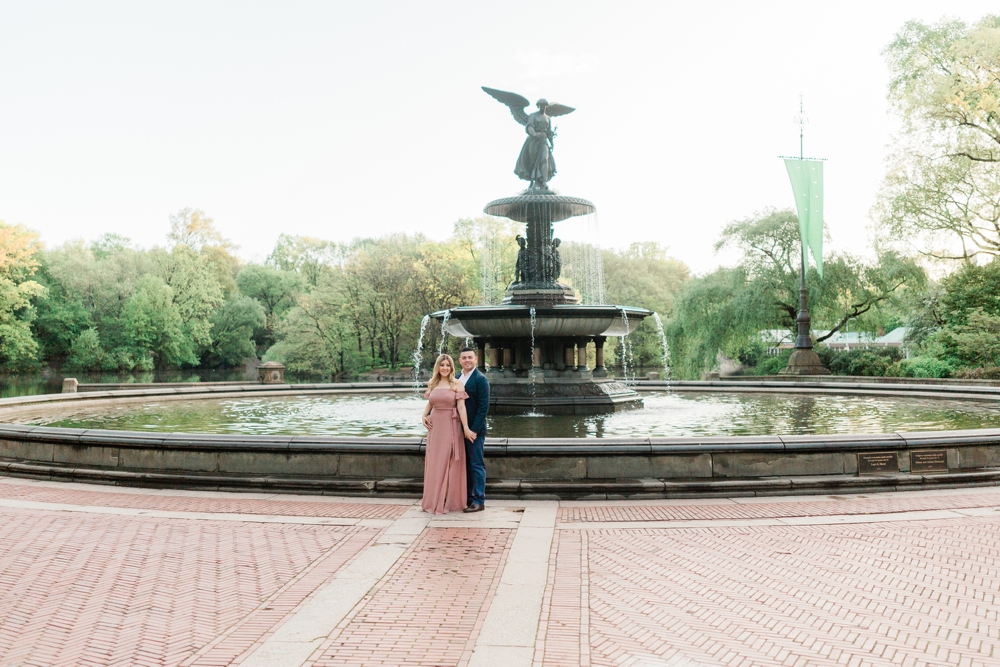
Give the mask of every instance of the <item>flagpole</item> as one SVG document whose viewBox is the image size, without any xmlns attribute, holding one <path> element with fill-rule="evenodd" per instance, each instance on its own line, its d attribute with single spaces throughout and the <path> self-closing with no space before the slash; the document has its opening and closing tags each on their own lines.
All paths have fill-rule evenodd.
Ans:
<svg viewBox="0 0 1000 667">
<path fill-rule="evenodd" d="M 796 318 L 797 326 L 797 335 L 795 343 L 795 349 L 812 349 L 810 330 L 811 319 L 807 309 L 806 267 L 807 259 L 805 243 L 802 238 L 799 301 L 799 311 Z M 805 121 L 803 101 L 803 95 L 800 93 L 800 110 L 798 120 L 800 131 L 800 160 L 804 160 L 804 127 Z"/>
<path fill-rule="evenodd" d="M 786 367 L 780 374 L 803 375 L 821 375 L 831 373 L 828 369 L 824 368 L 817 354 L 812 350 L 813 346 L 810 332 L 811 320 L 808 310 L 808 291 L 806 285 L 806 271 L 807 265 L 806 242 L 804 236 L 801 240 L 801 254 L 799 300 L 799 309 L 796 317 L 797 331 L 793 352 Z M 798 159 L 804 161 L 804 127 L 806 120 L 804 114 L 803 99 L 800 93 L 800 108 L 797 120 L 800 130 L 800 155 Z"/>
</svg>

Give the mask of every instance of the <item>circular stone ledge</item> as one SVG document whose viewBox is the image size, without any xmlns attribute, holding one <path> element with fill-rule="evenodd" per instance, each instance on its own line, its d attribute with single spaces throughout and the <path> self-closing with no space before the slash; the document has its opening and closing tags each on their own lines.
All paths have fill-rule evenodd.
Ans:
<svg viewBox="0 0 1000 667">
<path fill-rule="evenodd" d="M 487 489 L 489 497 L 580 498 L 608 499 L 863 492 L 934 487 L 1000 484 L 1000 429 L 914 433 L 678 438 L 535 439 L 487 438 L 485 453 L 489 460 Z M 421 438 L 227 435 L 117 431 L 47 427 L 0 423 L 0 474 L 120 485 L 202 489 L 258 490 L 341 495 L 419 496 L 425 443 Z M 246 395 L 194 387 L 37 396 L 0 400 L 0 416 L 67 405 L 68 401 L 141 401 L 152 395 L 160 399 Z M 311 393 L 384 392 L 413 391 L 414 385 L 405 383 L 344 383 L 255 388 L 254 395 L 275 396 Z M 906 394 L 984 400 L 1000 399 L 1000 388 L 978 387 L 909 387 Z M 811 383 L 798 390 L 881 393 L 903 391 L 898 387 Z M 645 382 L 637 389 L 733 390 L 724 380 L 700 383 Z M 781 383 L 738 383 L 746 390 L 775 392 L 790 387 Z"/>
</svg>

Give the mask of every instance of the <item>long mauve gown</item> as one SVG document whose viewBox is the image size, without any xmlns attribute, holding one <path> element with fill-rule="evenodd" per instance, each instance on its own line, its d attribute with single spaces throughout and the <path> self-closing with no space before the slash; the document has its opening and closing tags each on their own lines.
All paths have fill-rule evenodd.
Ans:
<svg viewBox="0 0 1000 667">
<path fill-rule="evenodd" d="M 428 398 L 432 407 L 430 418 L 432 427 L 428 432 L 426 447 L 422 507 L 424 511 L 441 514 L 451 511 L 463 510 L 466 506 L 467 494 L 464 433 L 457 409 L 457 400 L 469 398 L 464 391 L 455 392 L 446 386 L 438 386 L 431 391 Z"/>
</svg>

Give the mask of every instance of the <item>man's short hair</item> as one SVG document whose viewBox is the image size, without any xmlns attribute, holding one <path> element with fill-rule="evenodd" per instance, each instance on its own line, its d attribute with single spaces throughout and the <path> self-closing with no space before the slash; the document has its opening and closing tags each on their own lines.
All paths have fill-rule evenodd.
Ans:
<svg viewBox="0 0 1000 667">
<path fill-rule="evenodd" d="M 471 347 L 463 347 L 460 351 L 460 355 L 463 353 L 467 352 L 471 352 L 475 354 L 477 354 L 477 350 Z"/>
</svg>

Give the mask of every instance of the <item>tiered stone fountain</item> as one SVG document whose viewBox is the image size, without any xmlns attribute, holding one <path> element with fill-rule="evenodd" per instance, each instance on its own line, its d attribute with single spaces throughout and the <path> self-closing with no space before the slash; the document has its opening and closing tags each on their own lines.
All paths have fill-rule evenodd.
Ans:
<svg viewBox="0 0 1000 667">
<path fill-rule="evenodd" d="M 609 377 L 604 365 L 604 345 L 607 337 L 627 337 L 651 310 L 617 305 L 581 305 L 573 288 L 560 282 L 559 238 L 554 238 L 554 223 L 594 213 L 597 207 L 586 199 L 559 195 L 546 184 L 556 171 L 551 150 L 550 116 L 568 113 L 573 109 L 539 100 L 537 113 L 525 115 L 526 99 L 511 93 L 484 89 L 511 108 L 514 117 L 527 127 L 528 136 L 514 173 L 531 182 L 530 188 L 515 196 L 495 200 L 487 204 L 483 212 L 526 224 L 525 236 L 520 238 L 515 281 L 509 286 L 501 305 L 460 307 L 431 313 L 452 336 L 475 339 L 481 366 L 491 383 L 491 411 L 498 413 L 591 414 L 642 406 L 641 397 L 624 383 Z M 587 349 L 594 345 L 594 368 L 589 368 Z"/>
</svg>

